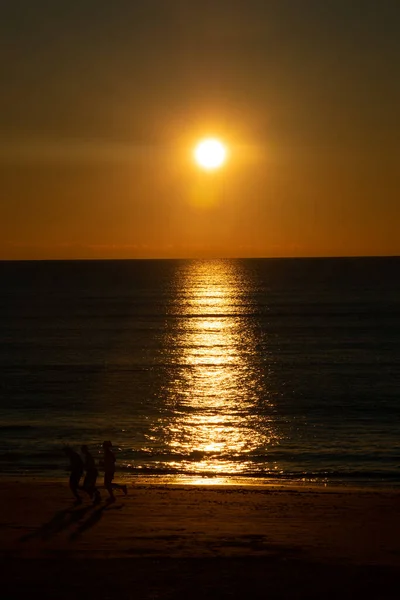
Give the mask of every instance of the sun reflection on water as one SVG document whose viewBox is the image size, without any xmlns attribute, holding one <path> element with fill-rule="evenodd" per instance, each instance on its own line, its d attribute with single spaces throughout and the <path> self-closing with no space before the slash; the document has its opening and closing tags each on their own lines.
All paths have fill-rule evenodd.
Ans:
<svg viewBox="0 0 400 600">
<path fill-rule="evenodd" d="M 251 310 L 246 294 L 246 282 L 243 274 L 233 261 L 187 262 L 178 274 L 171 314 L 174 318 L 174 325 L 168 334 L 168 350 L 163 359 L 170 368 L 171 375 L 164 391 L 165 413 L 159 420 L 155 428 L 153 440 L 159 435 L 171 451 L 170 468 L 185 468 L 188 472 L 206 476 L 242 474 L 246 467 L 246 456 L 250 454 L 252 458 L 259 452 L 264 455 L 267 445 L 279 442 L 274 428 L 272 404 L 265 394 L 265 383 L 255 348 L 257 341 L 257 329 L 247 313 Z M 173 455 L 180 457 L 174 462 Z M 263 409 L 260 416 L 260 405 Z"/>
</svg>

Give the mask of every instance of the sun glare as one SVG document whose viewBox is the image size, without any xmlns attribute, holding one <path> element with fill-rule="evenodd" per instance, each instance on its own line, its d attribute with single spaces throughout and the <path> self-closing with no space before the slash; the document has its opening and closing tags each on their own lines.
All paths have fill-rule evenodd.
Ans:
<svg viewBox="0 0 400 600">
<path fill-rule="evenodd" d="M 210 138 L 200 141 L 194 151 L 194 156 L 197 164 L 204 169 L 209 170 L 217 169 L 222 166 L 226 159 L 227 151 L 223 143 L 216 139 Z"/>
</svg>

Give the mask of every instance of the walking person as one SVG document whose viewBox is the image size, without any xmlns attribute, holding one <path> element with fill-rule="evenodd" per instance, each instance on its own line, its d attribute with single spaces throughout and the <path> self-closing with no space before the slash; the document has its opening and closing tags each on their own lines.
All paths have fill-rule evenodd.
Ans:
<svg viewBox="0 0 400 600">
<path fill-rule="evenodd" d="M 83 474 L 83 462 L 81 458 L 78 453 L 74 451 L 71 447 L 67 446 L 64 448 L 64 452 L 69 459 L 70 463 L 70 469 L 69 486 L 73 495 L 76 499 L 77 504 L 82 504 L 82 498 L 78 493 L 78 489 L 81 489 L 79 485 L 80 480 Z"/>
<path fill-rule="evenodd" d="M 126 496 L 127 494 L 127 486 L 125 485 L 117 484 L 112 482 L 114 478 L 115 472 L 115 467 L 116 459 L 114 454 L 112 450 L 112 445 L 111 441 L 104 441 L 102 446 L 104 451 L 104 488 L 108 491 L 109 495 L 109 500 L 114 503 L 115 497 L 113 491 L 115 489 L 121 489 Z"/>
<path fill-rule="evenodd" d="M 98 470 L 96 466 L 95 461 L 89 450 L 87 445 L 82 445 L 81 449 L 84 459 L 84 466 L 86 473 L 83 484 L 83 489 L 89 496 L 93 500 L 94 504 L 98 504 L 101 499 L 100 494 L 96 486 L 96 482 L 98 475 Z"/>
</svg>

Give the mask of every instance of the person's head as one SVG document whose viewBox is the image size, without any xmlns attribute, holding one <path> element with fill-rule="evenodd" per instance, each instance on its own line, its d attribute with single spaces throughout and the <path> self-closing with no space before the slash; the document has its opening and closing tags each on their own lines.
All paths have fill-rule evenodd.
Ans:
<svg viewBox="0 0 400 600">
<path fill-rule="evenodd" d="M 70 457 L 74 452 L 71 447 L 66 445 L 66 446 L 63 447 L 63 451 L 66 455 L 66 456 Z"/>
<path fill-rule="evenodd" d="M 84 444 L 84 445 L 81 446 L 81 452 L 86 455 L 87 453 L 88 455 L 89 449 L 88 451 L 88 446 Z"/>
<path fill-rule="evenodd" d="M 102 446 L 105 451 L 110 449 L 112 448 L 112 444 L 111 441 L 104 441 L 102 445 Z"/>
</svg>

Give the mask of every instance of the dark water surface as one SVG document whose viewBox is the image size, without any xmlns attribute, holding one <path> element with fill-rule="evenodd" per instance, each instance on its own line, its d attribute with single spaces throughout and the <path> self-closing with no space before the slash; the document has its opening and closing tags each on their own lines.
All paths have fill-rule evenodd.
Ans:
<svg viewBox="0 0 400 600">
<path fill-rule="evenodd" d="M 384 484 L 400 484 L 400 258 L 352 258 L 346 259 L 308 259 L 0 262 L 0 470 L 9 473 L 63 474 L 65 466 L 61 445 L 88 443 L 97 454 L 103 439 L 111 439 L 116 447 L 119 467 L 124 475 L 165 476 L 172 481 L 199 481 L 203 476 L 218 481 L 232 481 L 238 477 L 272 480 L 308 480 Z"/>
</svg>

